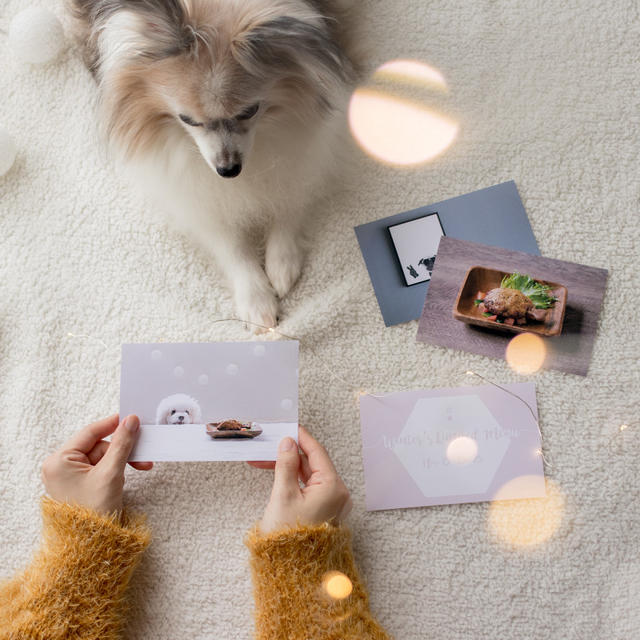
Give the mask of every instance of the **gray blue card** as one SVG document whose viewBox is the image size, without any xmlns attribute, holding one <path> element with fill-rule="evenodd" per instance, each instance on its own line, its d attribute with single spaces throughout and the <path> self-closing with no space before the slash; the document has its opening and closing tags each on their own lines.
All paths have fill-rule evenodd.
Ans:
<svg viewBox="0 0 640 640">
<path fill-rule="evenodd" d="M 417 260 L 405 265 L 403 256 L 399 254 L 392 235 L 399 225 L 437 213 L 443 233 L 450 237 L 528 253 L 534 255 L 540 255 L 539 249 L 514 181 L 509 181 L 461 196 L 401 213 L 355 227 L 355 231 L 385 324 L 390 326 L 420 318 L 429 282 L 430 272 L 433 266 L 427 250 L 421 265 Z M 417 283 L 411 284 L 410 280 L 415 277 Z M 425 238 L 426 243 L 430 243 L 430 238 Z"/>
</svg>

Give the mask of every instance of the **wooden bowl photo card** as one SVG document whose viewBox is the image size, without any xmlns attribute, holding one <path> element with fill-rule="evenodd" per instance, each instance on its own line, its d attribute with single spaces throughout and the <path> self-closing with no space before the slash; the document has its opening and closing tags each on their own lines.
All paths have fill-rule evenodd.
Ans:
<svg viewBox="0 0 640 640">
<path fill-rule="evenodd" d="M 542 368 L 553 369 L 584 376 L 588 373 L 608 276 L 608 270 L 446 237 L 440 242 L 433 272 L 418 328 L 417 341 L 498 358 L 505 358 L 517 373 L 530 374 Z"/>
</svg>

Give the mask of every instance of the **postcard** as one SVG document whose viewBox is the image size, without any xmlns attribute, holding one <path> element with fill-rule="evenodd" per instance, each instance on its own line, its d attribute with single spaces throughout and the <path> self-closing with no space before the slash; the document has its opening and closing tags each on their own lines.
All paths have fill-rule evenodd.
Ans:
<svg viewBox="0 0 640 640">
<path fill-rule="evenodd" d="M 474 502 L 509 499 L 542 497 L 546 495 L 534 383 L 504 384 L 504 390 L 492 385 L 410 391 L 362 396 L 360 400 L 361 424 L 367 510 L 376 510 Z"/>
<path fill-rule="evenodd" d="M 357 226 L 355 232 L 385 325 L 390 326 L 419 318 L 432 275 L 434 250 L 441 235 L 522 251 L 538 255 L 539 251 L 526 213 L 514 182 L 510 181 L 430 205 Z"/>
<path fill-rule="evenodd" d="M 542 368 L 556 369 L 569 373 L 587 376 L 608 276 L 607 270 L 451 238 L 443 237 L 440 242 L 437 258 L 419 324 L 417 337 L 420 341 L 506 360 L 520 374 L 532 374 Z"/>
<path fill-rule="evenodd" d="M 279 441 L 288 435 L 297 441 L 298 419 L 298 341 L 293 341 L 252 342 L 127 344 L 122 345 L 120 415 L 137 414 L 141 423 L 139 439 L 130 457 L 130 461 L 218 461 L 276 460 Z"/>
</svg>

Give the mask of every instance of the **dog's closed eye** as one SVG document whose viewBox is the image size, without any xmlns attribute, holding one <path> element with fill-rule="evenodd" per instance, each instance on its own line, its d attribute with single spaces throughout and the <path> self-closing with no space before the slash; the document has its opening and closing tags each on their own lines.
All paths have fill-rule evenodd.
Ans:
<svg viewBox="0 0 640 640">
<path fill-rule="evenodd" d="M 199 126 L 203 126 L 203 123 L 198 123 L 188 116 L 184 114 L 179 114 L 179 117 L 181 121 L 190 126 L 199 127 Z"/>
<path fill-rule="evenodd" d="M 237 120 L 247 120 L 252 118 L 257 112 L 259 108 L 259 103 L 255 103 L 255 104 L 249 107 L 237 116 Z"/>
</svg>

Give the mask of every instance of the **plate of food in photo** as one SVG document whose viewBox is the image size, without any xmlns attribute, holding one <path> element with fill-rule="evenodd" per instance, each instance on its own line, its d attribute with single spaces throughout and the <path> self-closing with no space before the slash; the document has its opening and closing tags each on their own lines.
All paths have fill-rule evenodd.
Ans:
<svg viewBox="0 0 640 640">
<path fill-rule="evenodd" d="M 215 439 L 247 439 L 254 438 L 262 434 L 262 429 L 256 422 L 244 422 L 234 419 L 228 419 L 217 422 L 207 423 L 206 430 L 208 435 Z"/>
<path fill-rule="evenodd" d="M 468 270 L 457 297 L 454 307 L 453 314 L 456 319 L 469 324 L 515 333 L 530 332 L 545 336 L 555 336 L 561 333 L 564 319 L 567 297 L 567 288 L 560 284 L 538 279 L 530 275 L 516 272 L 511 273 L 481 266 L 473 266 Z"/>
</svg>

